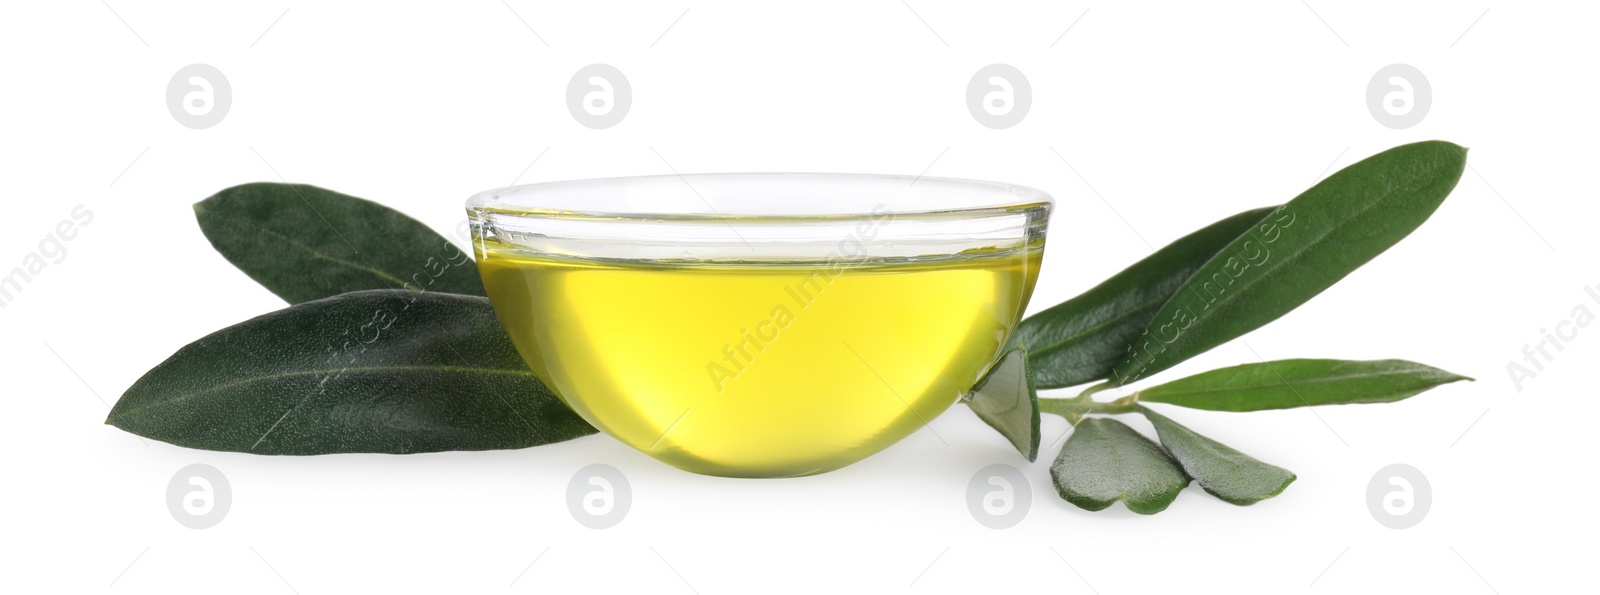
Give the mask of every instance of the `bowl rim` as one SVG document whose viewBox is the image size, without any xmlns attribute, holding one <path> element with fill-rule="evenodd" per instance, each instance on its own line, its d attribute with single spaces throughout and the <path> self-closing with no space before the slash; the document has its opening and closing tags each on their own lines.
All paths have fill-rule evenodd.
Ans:
<svg viewBox="0 0 1600 595">
<path fill-rule="evenodd" d="M 549 181 L 494 188 L 473 194 L 464 204 L 469 212 L 519 217 L 583 220 L 702 222 L 762 224 L 854 220 L 879 216 L 884 208 L 897 219 L 940 220 L 979 218 L 1028 212 L 1047 213 L 1054 207 L 1054 198 L 1040 189 L 1021 185 L 973 179 L 918 175 L 814 172 L 773 172 L 768 171 L 646 175 Z M 853 184 L 857 186 L 879 186 L 891 182 L 904 183 L 906 189 L 899 192 L 925 197 L 964 191 L 974 198 L 932 208 L 893 208 L 883 203 L 829 196 L 806 196 L 807 201 L 830 200 L 851 200 L 854 209 L 816 210 L 812 212 L 753 211 L 718 209 L 702 194 L 702 188 L 724 184 L 745 184 L 769 188 L 774 184 L 798 185 Z M 686 187 L 705 209 L 677 210 L 651 209 L 580 208 L 561 204 L 557 196 L 565 191 L 590 193 L 608 186 L 643 185 L 648 184 L 664 185 L 679 193 Z M 537 203 L 552 202 L 548 207 Z M 896 202 L 907 202 L 906 196 Z"/>
</svg>

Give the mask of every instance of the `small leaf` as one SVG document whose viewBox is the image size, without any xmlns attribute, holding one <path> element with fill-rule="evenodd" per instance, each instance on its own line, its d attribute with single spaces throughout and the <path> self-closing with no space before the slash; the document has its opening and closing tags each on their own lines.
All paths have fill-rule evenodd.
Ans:
<svg viewBox="0 0 1600 595">
<path fill-rule="evenodd" d="M 396 453 L 519 448 L 567 440 L 596 431 L 560 402 L 525 366 L 485 298 L 403 290 L 373 290 L 349 293 L 288 307 L 215 332 L 186 346 L 138 379 L 114 406 L 106 422 L 138 435 L 186 447 L 263 454 L 303 455 L 353 452 Z"/>
<path fill-rule="evenodd" d="M 1113 368 L 1127 356 L 1130 347 L 1140 336 L 1158 311 L 1187 280 L 1216 254 L 1269 215 L 1276 206 L 1243 212 L 1221 220 L 1175 241 L 1082 294 L 1031 316 L 1020 323 L 1009 342 L 1012 346 L 1027 346 L 1032 370 L 1040 388 L 1060 388 L 1107 378 Z"/>
<path fill-rule="evenodd" d="M 486 294 L 472 257 L 420 222 L 377 203 L 307 185 L 254 183 L 228 188 L 193 206 L 201 228 L 216 250 L 247 275 L 291 304 L 367 289 L 406 289 L 482 296 Z"/>
<path fill-rule="evenodd" d="M 1196 480 L 1205 491 L 1231 504 L 1246 506 L 1280 494 L 1297 476 L 1283 468 L 1268 464 L 1199 434 L 1147 408 L 1140 407 L 1140 411 L 1155 427 L 1162 445 L 1182 467 L 1185 473 Z"/>
<path fill-rule="evenodd" d="M 1216 255 L 1189 279 L 1154 317 L 1144 335 L 1111 374 L 1117 385 L 1124 385 L 1170 367 L 1275 320 L 1314 297 L 1402 239 L 1428 219 L 1456 185 L 1465 167 L 1466 149 L 1448 142 L 1429 141 L 1395 147 L 1342 169 L 1293 199 Z"/>
<path fill-rule="evenodd" d="M 1039 403 L 1025 348 L 1008 350 L 973 388 L 967 404 L 978 417 L 1005 437 L 1031 462 L 1037 458 L 1040 441 L 1040 416 Z"/>
<path fill-rule="evenodd" d="M 1291 359 L 1241 365 L 1209 371 L 1138 391 L 1139 401 L 1166 403 L 1190 408 L 1217 411 L 1242 412 L 1322 405 L 1395 402 L 1444 384 L 1472 379 L 1418 363 L 1401 360 L 1354 361 L 1319 359 Z"/>
<path fill-rule="evenodd" d="M 1084 509 L 1094 511 L 1102 510 L 1121 499 L 1130 511 L 1141 514 L 1153 514 L 1166 509 L 1189 482 L 1181 467 L 1159 446 L 1127 425 L 1109 418 L 1093 417 L 1082 420 L 1075 428 L 1051 468 L 1051 473 L 1058 492 L 1062 498 Z"/>
</svg>

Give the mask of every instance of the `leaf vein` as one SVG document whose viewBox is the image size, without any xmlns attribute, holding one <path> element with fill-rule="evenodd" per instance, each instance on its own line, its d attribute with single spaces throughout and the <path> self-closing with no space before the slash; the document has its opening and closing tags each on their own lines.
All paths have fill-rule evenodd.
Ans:
<svg viewBox="0 0 1600 595">
<path fill-rule="evenodd" d="M 124 412 L 122 417 L 127 417 L 142 413 L 150 409 L 182 402 L 192 398 L 250 384 L 275 380 L 312 376 L 328 376 L 333 374 L 420 371 L 447 373 L 479 373 L 528 377 L 537 379 L 531 370 L 519 370 L 466 368 L 455 366 L 400 365 L 396 366 L 372 366 L 357 368 L 323 369 L 279 373 L 252 377 L 237 381 L 219 384 L 134 408 Z"/>
</svg>

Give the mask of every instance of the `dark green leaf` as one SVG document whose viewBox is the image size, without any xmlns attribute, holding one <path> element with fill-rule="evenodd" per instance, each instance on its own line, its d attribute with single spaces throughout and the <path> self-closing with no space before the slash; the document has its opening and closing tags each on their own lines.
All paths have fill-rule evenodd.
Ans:
<svg viewBox="0 0 1600 595">
<path fill-rule="evenodd" d="M 1196 480 L 1205 491 L 1227 502 L 1243 507 L 1277 495 L 1297 478 L 1293 473 L 1283 468 L 1268 464 L 1199 434 L 1147 408 L 1140 407 L 1140 411 L 1151 421 L 1158 433 L 1161 444 L 1182 467 L 1185 473 Z"/>
<path fill-rule="evenodd" d="M 236 267 L 291 304 L 359 290 L 396 288 L 484 296 L 484 289 L 472 257 L 421 223 L 397 211 L 366 200 L 307 185 L 253 183 L 229 188 L 193 206 L 201 228 L 214 247 Z"/>
<path fill-rule="evenodd" d="M 1020 348 L 1007 351 L 973 388 L 967 404 L 979 418 L 1008 439 L 1030 463 L 1036 459 L 1040 441 L 1040 410 L 1032 374 L 1029 370 L 1026 350 Z"/>
<path fill-rule="evenodd" d="M 375 290 L 350 293 L 296 305 L 237 324 L 191 343 L 148 372 L 122 395 L 106 422 L 139 435 L 186 447 L 263 454 L 301 455 L 358 452 L 395 453 L 519 448 L 572 439 L 595 431 L 554 396 L 523 363 L 485 298 L 404 290 Z"/>
<path fill-rule="evenodd" d="M 1111 374 L 1119 386 L 1159 372 L 1272 321 L 1298 307 L 1408 235 L 1435 211 L 1458 182 L 1465 165 L 1466 149 L 1447 142 L 1429 141 L 1395 147 L 1342 169 L 1290 201 L 1222 251 L 1191 277 L 1155 315 L 1145 334 Z"/>
<path fill-rule="evenodd" d="M 1021 322 L 1010 340 L 1012 346 L 1027 346 L 1035 380 L 1041 388 L 1059 388 L 1107 378 L 1115 366 L 1127 356 L 1129 349 L 1176 290 L 1217 253 L 1266 217 L 1276 206 L 1243 212 L 1219 221 L 1179 239 L 1082 294 L 1031 316 Z"/>
<path fill-rule="evenodd" d="M 1130 511 L 1141 514 L 1153 514 L 1164 510 L 1190 482 L 1181 467 L 1161 447 L 1128 426 L 1111 418 L 1094 417 L 1084 419 L 1076 426 L 1051 468 L 1051 473 L 1058 492 L 1062 498 L 1082 508 L 1093 511 L 1104 509 L 1121 499 Z"/>
<path fill-rule="evenodd" d="M 1470 378 L 1421 364 L 1402 360 L 1353 361 L 1318 359 L 1291 359 L 1241 365 L 1209 371 L 1138 391 L 1140 401 L 1166 403 L 1196 409 L 1239 412 L 1322 405 L 1395 402 L 1438 386 Z"/>
</svg>

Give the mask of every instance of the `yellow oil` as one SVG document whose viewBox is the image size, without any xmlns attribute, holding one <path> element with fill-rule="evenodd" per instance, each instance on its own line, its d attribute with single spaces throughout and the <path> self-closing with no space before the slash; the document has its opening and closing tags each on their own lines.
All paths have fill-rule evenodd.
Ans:
<svg viewBox="0 0 1600 595">
<path fill-rule="evenodd" d="M 1022 313 L 1037 277 L 1041 250 L 1033 248 L 997 254 L 969 254 L 910 262 L 709 264 L 616 262 L 534 256 L 490 243 L 480 245 L 480 269 L 494 307 L 515 344 L 537 375 L 587 421 L 631 446 L 681 469 L 705 474 L 746 477 L 800 476 L 833 470 L 871 455 L 914 432 L 955 403 L 993 360 Z"/>
</svg>

